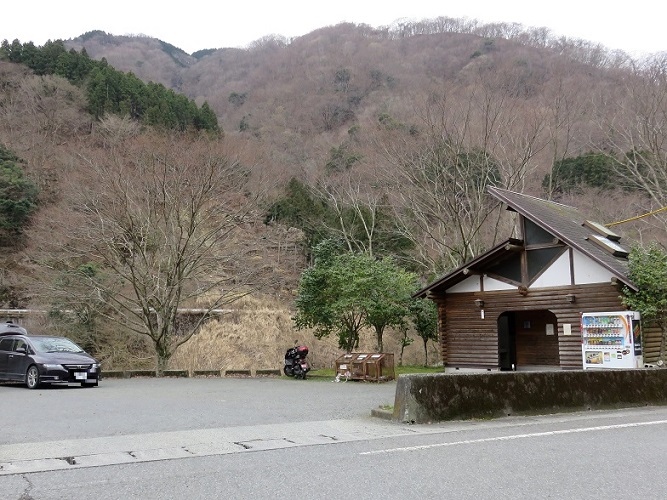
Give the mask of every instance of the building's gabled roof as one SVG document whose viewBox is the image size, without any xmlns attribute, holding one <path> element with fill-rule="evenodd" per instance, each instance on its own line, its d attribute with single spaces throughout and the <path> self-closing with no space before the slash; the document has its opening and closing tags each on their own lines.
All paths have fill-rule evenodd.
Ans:
<svg viewBox="0 0 667 500">
<path fill-rule="evenodd" d="M 584 225 L 585 219 L 576 208 L 558 203 L 502 189 L 491 187 L 488 192 L 512 209 L 557 238 L 562 242 L 587 256 L 606 269 L 620 281 L 636 291 L 636 287 L 628 278 L 628 261 L 626 257 L 617 257 L 592 240 L 594 231 Z M 504 242 L 478 257 L 439 279 L 416 293 L 415 296 L 424 296 L 436 288 L 446 289 L 466 278 L 470 271 L 483 267 L 507 257 L 513 253 L 510 248 L 513 244 L 511 239 Z"/>
<path fill-rule="evenodd" d="M 447 289 L 456 284 L 464 280 L 472 274 L 481 274 L 486 267 L 499 263 L 515 254 L 514 247 L 523 243 L 520 239 L 509 238 L 487 252 L 468 262 L 422 289 L 414 294 L 415 297 L 423 297 L 435 289 Z"/>
<path fill-rule="evenodd" d="M 616 257 L 596 243 L 592 241 L 593 231 L 588 227 L 584 226 L 585 219 L 576 208 L 526 195 L 491 187 L 489 192 L 514 210 L 555 236 L 561 241 L 589 257 L 609 271 L 620 280 L 632 288 L 637 289 L 628 278 L 628 259 L 624 257 Z"/>
</svg>

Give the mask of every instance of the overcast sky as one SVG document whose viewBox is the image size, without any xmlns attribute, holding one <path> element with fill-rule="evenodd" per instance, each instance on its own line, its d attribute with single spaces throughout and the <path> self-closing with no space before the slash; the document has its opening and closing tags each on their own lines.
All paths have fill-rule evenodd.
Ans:
<svg viewBox="0 0 667 500">
<path fill-rule="evenodd" d="M 115 35 L 142 34 L 161 39 L 190 53 L 206 48 L 243 47 L 266 35 L 300 36 L 319 28 L 344 22 L 363 23 L 376 27 L 388 25 L 399 19 L 417 20 L 445 17 L 476 19 L 482 22 L 516 22 L 528 27 L 548 27 L 555 36 L 565 36 L 601 43 L 610 49 L 621 49 L 635 56 L 651 53 L 667 51 L 667 31 L 664 27 L 666 8 L 659 0 L 635 0 L 631 2 L 604 2 L 597 0 L 561 0 L 553 2 L 480 0 L 466 1 L 386 0 L 382 2 L 369 0 L 337 0 L 333 2 L 319 2 L 300 0 L 282 0 L 228 1 L 192 0 L 176 3 L 171 1 L 117 0 L 100 4 L 88 1 L 56 2 L 52 0 L 34 0 L 30 2 L 4 2 L 0 14 L 0 39 L 31 41 L 40 46 L 49 40 L 74 38 L 88 31 L 101 30 Z"/>
</svg>

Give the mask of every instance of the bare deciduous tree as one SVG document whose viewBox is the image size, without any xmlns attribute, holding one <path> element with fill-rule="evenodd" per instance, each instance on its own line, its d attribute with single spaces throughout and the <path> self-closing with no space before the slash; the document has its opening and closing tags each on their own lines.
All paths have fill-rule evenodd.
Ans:
<svg viewBox="0 0 667 500">
<path fill-rule="evenodd" d="M 592 140 L 591 148 L 610 155 L 615 161 L 613 168 L 618 180 L 618 185 L 628 187 L 642 194 L 645 200 L 642 207 L 636 207 L 636 211 L 655 214 L 646 223 L 660 228 L 656 234 L 664 236 L 667 225 L 667 217 L 662 209 L 667 206 L 667 55 L 663 53 L 646 59 L 633 65 L 633 74 L 624 80 L 625 85 L 619 87 L 614 95 L 601 95 L 597 103 L 598 117 L 598 125 L 605 140 Z"/>
<path fill-rule="evenodd" d="M 322 183 L 317 190 L 322 198 L 327 200 L 336 217 L 336 227 L 326 227 L 331 232 L 339 235 L 349 252 L 360 252 L 365 253 L 372 257 L 375 249 L 379 220 L 382 216 L 381 209 L 386 208 L 386 199 L 383 198 L 383 194 L 374 190 L 368 190 L 364 192 L 361 188 L 361 182 L 346 176 L 340 183 L 328 182 Z"/>
<path fill-rule="evenodd" d="M 635 67 L 633 78 L 627 79 L 626 95 L 615 107 L 607 106 L 598 109 L 615 110 L 600 120 L 600 125 L 607 133 L 608 142 L 602 146 L 611 149 L 618 161 L 616 173 L 630 185 L 640 188 L 658 205 L 667 205 L 667 54 L 652 58 Z"/>
<path fill-rule="evenodd" d="M 248 293 L 254 270 L 245 257 L 246 247 L 242 238 L 246 225 L 253 217 L 253 201 L 248 192 L 249 173 L 232 154 L 207 139 L 187 140 L 180 137 L 154 138 L 149 142 L 143 137 L 123 142 L 123 148 L 112 148 L 106 156 L 83 156 L 82 161 L 93 181 L 84 185 L 74 200 L 66 241 L 57 260 L 51 253 L 52 264 L 64 269 L 74 269 L 103 301 L 106 307 L 102 312 L 105 316 L 150 339 L 155 349 L 157 374 L 161 374 L 176 349 L 198 331 L 199 327 L 221 307 Z M 185 324 L 178 320 L 179 309 L 194 306 L 201 308 L 194 320 Z"/>
<path fill-rule="evenodd" d="M 539 115 L 527 111 L 521 100 L 514 97 L 517 90 L 512 81 L 497 85 L 498 90 L 480 74 L 464 91 L 454 87 L 430 100 L 422 109 L 420 132 L 414 137 L 398 129 L 392 130 L 380 145 L 384 161 L 392 166 L 385 170 L 383 184 L 387 185 L 406 237 L 412 240 L 419 252 L 417 262 L 426 272 L 437 273 L 453 268 L 474 257 L 495 243 L 501 218 L 487 192 L 488 185 L 497 185 L 510 189 L 523 189 L 526 177 L 534 166 L 534 158 L 545 146 L 543 121 Z"/>
</svg>

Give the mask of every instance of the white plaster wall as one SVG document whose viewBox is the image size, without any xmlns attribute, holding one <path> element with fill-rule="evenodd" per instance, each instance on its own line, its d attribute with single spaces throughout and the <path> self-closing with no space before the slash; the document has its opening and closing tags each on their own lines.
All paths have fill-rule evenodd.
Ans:
<svg viewBox="0 0 667 500">
<path fill-rule="evenodd" d="M 574 262 L 574 284 L 585 284 L 609 282 L 613 276 L 609 271 L 582 253 L 574 250 L 573 254 Z M 569 252 L 565 252 L 532 284 L 530 288 L 545 288 L 559 286 L 567 286 L 571 284 L 570 275 Z M 446 293 L 467 293 L 480 291 L 480 275 L 473 275 L 448 289 Z M 516 286 L 489 277 L 483 276 L 484 291 L 514 290 Z"/>
<path fill-rule="evenodd" d="M 455 293 L 478 292 L 480 291 L 480 279 L 479 275 L 475 275 L 469 277 L 448 289 L 446 293 Z M 485 276 L 483 278 L 485 292 L 486 291 L 509 290 L 516 289 L 516 286 Z"/>
<path fill-rule="evenodd" d="M 567 286 L 571 284 L 570 274 L 569 253 L 566 251 L 531 285 L 531 288 L 541 288 L 559 286 Z"/>
<path fill-rule="evenodd" d="M 514 290 L 517 288 L 516 285 L 508 284 L 508 283 L 484 276 L 483 280 L 484 286 L 484 290 L 487 291 L 510 290 Z"/>
<path fill-rule="evenodd" d="M 609 282 L 614 275 L 603 267 L 585 255 L 575 250 L 574 251 L 574 276 L 575 284 L 579 284 L 600 283 Z"/>
<path fill-rule="evenodd" d="M 476 292 L 480 291 L 480 280 L 479 275 L 474 275 L 467 278 L 455 285 L 449 288 L 446 293 L 455 293 Z"/>
</svg>

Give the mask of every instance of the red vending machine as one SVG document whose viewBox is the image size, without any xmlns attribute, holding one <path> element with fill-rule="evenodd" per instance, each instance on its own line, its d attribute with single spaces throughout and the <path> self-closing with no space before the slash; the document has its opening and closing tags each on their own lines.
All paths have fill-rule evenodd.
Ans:
<svg viewBox="0 0 667 500">
<path fill-rule="evenodd" d="M 583 368 L 588 369 L 639 368 L 643 367 L 640 313 L 635 311 L 583 313 L 581 323 Z"/>
</svg>

